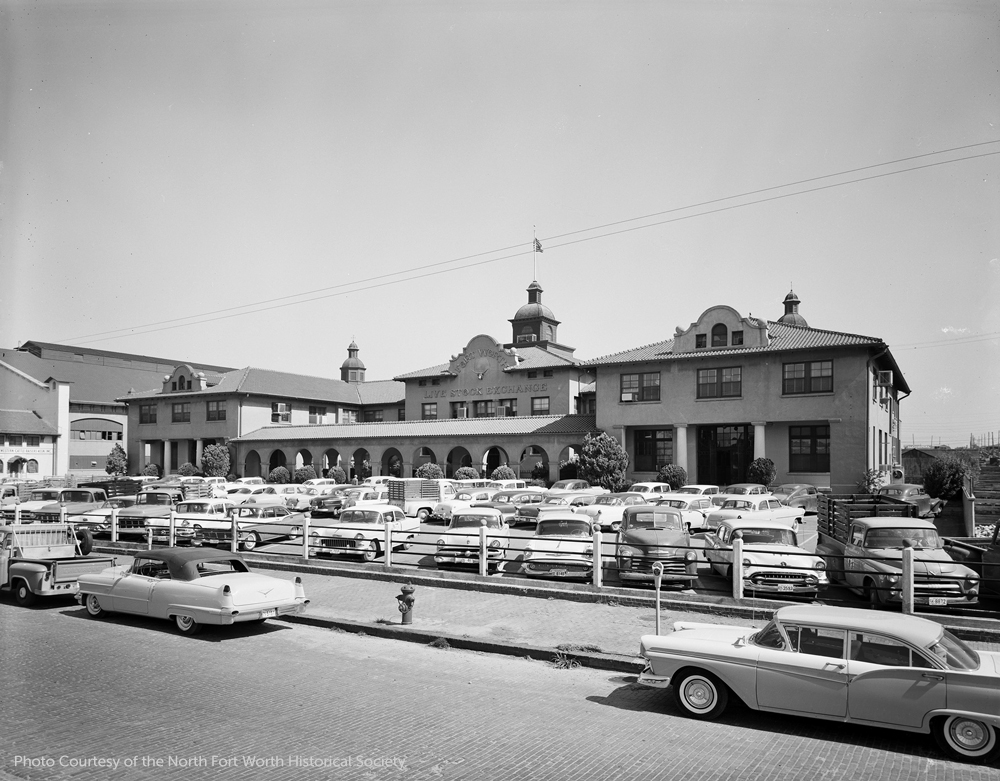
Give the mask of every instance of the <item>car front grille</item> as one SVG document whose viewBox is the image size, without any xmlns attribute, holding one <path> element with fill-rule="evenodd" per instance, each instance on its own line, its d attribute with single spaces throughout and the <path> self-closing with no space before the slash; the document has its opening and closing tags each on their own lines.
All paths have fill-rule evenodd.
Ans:
<svg viewBox="0 0 1000 781">
<path fill-rule="evenodd" d="M 787 571 L 760 571 L 752 574 L 749 578 L 750 582 L 756 585 L 783 585 L 781 584 L 804 586 L 814 586 L 818 584 L 818 578 L 815 574 L 803 572 Z"/>
<path fill-rule="evenodd" d="M 39 512 L 35 514 L 35 520 L 42 522 L 59 522 L 60 518 L 60 513 L 44 512 Z"/>
<path fill-rule="evenodd" d="M 659 559 L 651 557 L 634 557 L 624 559 L 622 569 L 626 571 L 639 572 L 646 572 L 651 571 L 652 565 L 656 562 L 660 562 L 663 566 L 663 571 L 664 575 L 682 575 L 687 574 L 687 563 L 683 558 L 663 559 Z"/>
<path fill-rule="evenodd" d="M 920 598 L 941 597 L 946 598 L 959 599 L 964 597 L 964 593 L 960 583 L 953 581 L 944 581 L 924 582 L 916 581 L 914 584 L 914 596 Z"/>
<path fill-rule="evenodd" d="M 118 527 L 120 530 L 125 529 L 145 529 L 146 524 L 144 519 L 139 518 L 119 517 L 118 522 Z"/>
<path fill-rule="evenodd" d="M 325 547 L 340 549 L 352 549 L 356 548 L 356 540 L 352 539 L 332 538 L 320 538 L 320 546 Z"/>
</svg>

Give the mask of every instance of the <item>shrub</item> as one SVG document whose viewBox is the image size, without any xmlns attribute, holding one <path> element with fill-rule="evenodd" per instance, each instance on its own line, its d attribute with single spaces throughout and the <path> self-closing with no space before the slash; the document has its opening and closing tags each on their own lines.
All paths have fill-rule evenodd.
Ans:
<svg viewBox="0 0 1000 781">
<path fill-rule="evenodd" d="M 538 462 L 532 469 L 530 474 L 531 480 L 539 480 L 543 481 L 547 480 L 549 472 L 549 465 L 544 462 Z"/>
<path fill-rule="evenodd" d="M 461 467 L 455 471 L 454 476 L 455 480 L 464 480 L 479 479 L 479 471 L 472 467 Z"/>
<path fill-rule="evenodd" d="M 307 480 L 315 479 L 317 476 L 314 468 L 311 464 L 307 466 L 300 467 L 295 470 L 292 480 L 295 483 L 303 483 Z"/>
<path fill-rule="evenodd" d="M 186 462 L 178 468 L 177 473 L 181 476 L 186 477 L 193 476 L 197 472 L 197 468 L 190 462 Z"/>
<path fill-rule="evenodd" d="M 416 477 L 424 479 L 444 479 L 444 473 L 440 466 L 433 462 L 427 462 L 418 467 L 415 473 Z"/>
<path fill-rule="evenodd" d="M 346 473 L 343 468 L 336 466 L 328 468 L 327 477 L 335 480 L 339 484 L 345 484 L 348 482 Z"/>
<path fill-rule="evenodd" d="M 225 445 L 217 444 L 212 444 L 205 447 L 202 454 L 202 459 L 201 466 L 205 475 L 210 477 L 219 476 L 227 476 L 230 469 L 230 455 L 229 450 Z M 235 475 L 231 479 L 236 480 Z"/>
<path fill-rule="evenodd" d="M 146 476 L 150 476 L 159 477 L 161 473 L 159 465 L 154 463 L 149 463 L 142 471 L 142 475 Z"/>
<path fill-rule="evenodd" d="M 750 465 L 748 469 L 748 481 L 755 483 L 759 483 L 765 486 L 770 486 L 774 481 L 776 474 L 776 469 L 773 461 L 768 458 L 756 458 Z"/>
<path fill-rule="evenodd" d="M 106 473 L 118 477 L 127 474 L 128 468 L 128 462 L 126 453 L 120 444 L 116 443 L 113 447 L 107 458 L 105 469 Z"/>
<path fill-rule="evenodd" d="M 270 471 L 267 478 L 267 483 L 278 484 L 287 484 L 290 480 L 290 474 L 287 468 L 280 466 Z"/>
<path fill-rule="evenodd" d="M 861 479 L 857 482 L 856 487 L 860 492 L 868 494 L 875 494 L 885 483 L 885 474 L 883 470 L 867 469 L 862 474 Z"/>
<path fill-rule="evenodd" d="M 942 456 L 928 465 L 923 474 L 923 483 L 925 491 L 933 498 L 948 500 L 961 496 L 966 477 L 972 477 L 972 471 L 968 464 L 952 456 Z"/>
<path fill-rule="evenodd" d="M 587 435 L 581 449 L 578 465 L 578 477 L 586 480 L 592 485 L 606 488 L 612 492 L 619 492 L 629 485 L 626 473 L 629 461 L 627 453 L 616 438 L 603 432 L 596 436 Z"/>
<path fill-rule="evenodd" d="M 230 473 L 226 475 L 226 481 L 232 483 L 230 482 L 234 482 L 238 479 L 238 475 L 234 473 Z"/>
<path fill-rule="evenodd" d="M 578 462 L 575 460 L 565 460 L 559 462 L 559 480 L 578 479 Z"/>
<path fill-rule="evenodd" d="M 490 476 L 490 479 L 495 481 L 500 480 L 512 480 L 517 478 L 517 476 L 512 468 L 507 465 L 502 465 L 493 470 Z"/>
<path fill-rule="evenodd" d="M 660 468 L 655 481 L 669 484 L 672 490 L 676 490 L 688 483 L 688 477 L 685 469 L 675 464 L 668 464 Z"/>
</svg>

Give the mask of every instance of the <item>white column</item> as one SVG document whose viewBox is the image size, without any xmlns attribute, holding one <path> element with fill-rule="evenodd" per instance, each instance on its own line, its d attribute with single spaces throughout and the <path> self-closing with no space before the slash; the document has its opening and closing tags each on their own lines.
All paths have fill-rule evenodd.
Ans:
<svg viewBox="0 0 1000 781">
<path fill-rule="evenodd" d="M 204 440 L 201 438 L 197 438 L 195 441 L 196 449 L 195 462 L 195 466 L 200 469 L 202 460 L 204 445 Z"/>
<path fill-rule="evenodd" d="M 765 433 L 766 423 L 762 423 L 754 422 L 754 458 L 766 458 L 765 445 Z"/>
<path fill-rule="evenodd" d="M 169 475 L 172 468 L 172 447 L 171 449 L 172 441 L 170 440 L 163 440 L 163 477 Z"/>
<path fill-rule="evenodd" d="M 689 476 L 689 479 L 693 479 L 688 466 L 687 435 L 687 425 L 674 425 L 674 461 L 676 465 L 684 469 Z"/>
</svg>

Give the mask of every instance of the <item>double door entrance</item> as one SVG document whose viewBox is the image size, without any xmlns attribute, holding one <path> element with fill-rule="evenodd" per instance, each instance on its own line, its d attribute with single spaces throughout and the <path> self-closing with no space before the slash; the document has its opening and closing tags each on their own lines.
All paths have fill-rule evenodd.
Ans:
<svg viewBox="0 0 1000 781">
<path fill-rule="evenodd" d="M 735 483 L 747 482 L 747 472 L 754 455 L 754 426 L 747 424 L 742 425 L 698 426 L 698 483 L 724 486 Z"/>
</svg>

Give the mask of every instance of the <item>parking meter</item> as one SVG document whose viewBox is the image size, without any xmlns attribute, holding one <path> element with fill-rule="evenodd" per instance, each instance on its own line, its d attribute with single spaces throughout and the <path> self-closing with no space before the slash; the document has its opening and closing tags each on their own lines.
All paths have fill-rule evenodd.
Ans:
<svg viewBox="0 0 1000 781">
<path fill-rule="evenodd" d="M 663 571 L 663 566 L 662 562 L 653 562 L 652 569 L 654 576 L 655 598 L 655 634 L 660 635 L 661 624 L 660 619 L 660 590 Z"/>
</svg>

